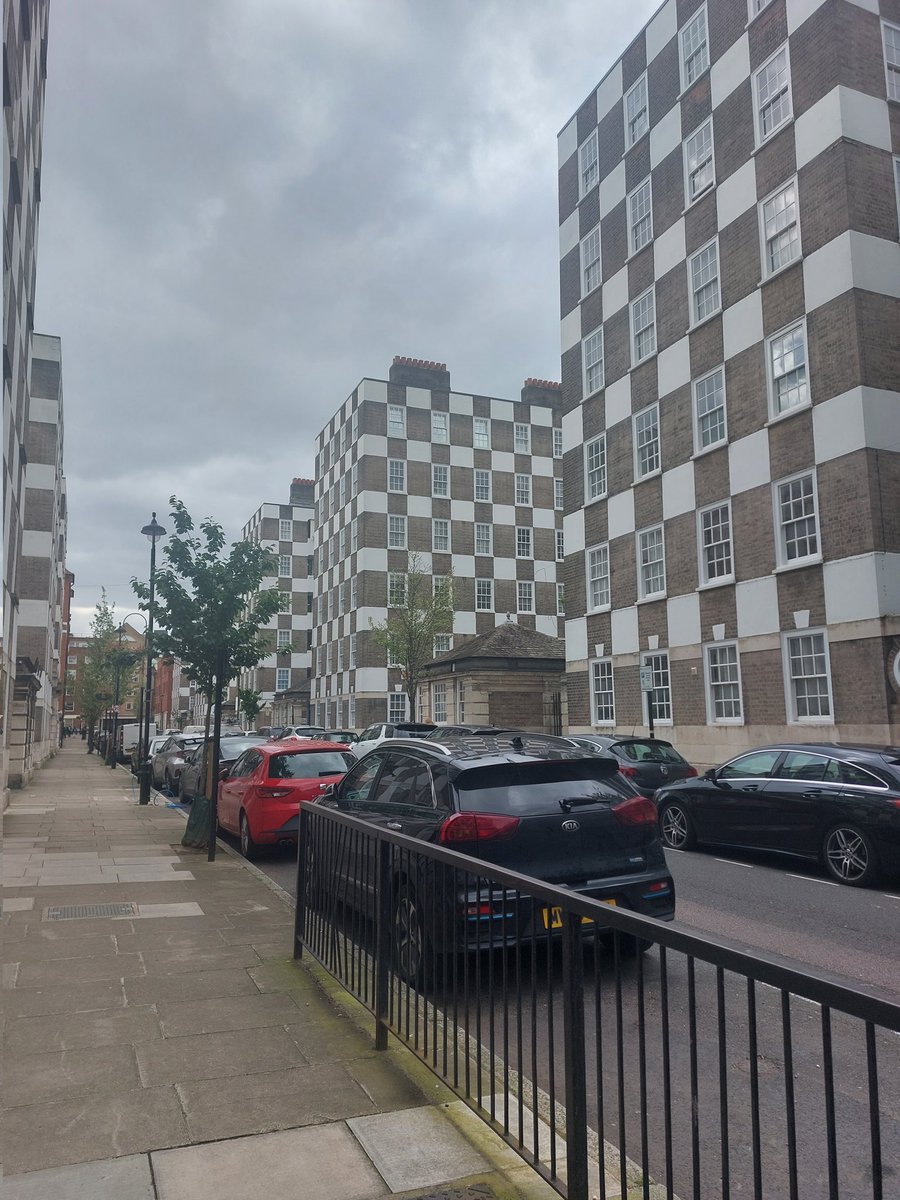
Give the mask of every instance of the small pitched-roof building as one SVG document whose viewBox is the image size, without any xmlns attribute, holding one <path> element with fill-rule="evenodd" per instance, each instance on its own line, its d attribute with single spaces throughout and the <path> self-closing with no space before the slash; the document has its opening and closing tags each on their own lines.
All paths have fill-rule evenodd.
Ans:
<svg viewBox="0 0 900 1200">
<path fill-rule="evenodd" d="M 419 718 L 432 720 L 439 724 L 491 724 L 517 727 L 532 732 L 561 733 L 567 725 L 565 678 L 565 646 L 562 640 L 512 622 L 507 621 L 437 657 L 427 665 L 419 694 Z"/>
</svg>

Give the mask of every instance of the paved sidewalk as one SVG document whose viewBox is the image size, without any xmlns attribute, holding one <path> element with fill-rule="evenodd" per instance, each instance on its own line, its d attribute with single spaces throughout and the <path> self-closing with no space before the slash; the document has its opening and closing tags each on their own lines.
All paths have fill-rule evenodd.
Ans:
<svg viewBox="0 0 900 1200">
<path fill-rule="evenodd" d="M 375 1053 L 369 1018 L 360 1026 L 349 1018 L 355 1006 L 317 969 L 292 961 L 292 907 L 239 857 L 222 851 L 214 864 L 180 845 L 185 819 L 163 801 L 140 808 L 129 771 L 108 769 L 79 742 L 72 742 L 40 770 L 4 813 L 4 1199 L 26 1200 L 245 1200 L 264 1192 L 267 1200 L 364 1200 L 387 1196 L 493 1200 L 557 1196 L 402 1046 Z"/>
</svg>

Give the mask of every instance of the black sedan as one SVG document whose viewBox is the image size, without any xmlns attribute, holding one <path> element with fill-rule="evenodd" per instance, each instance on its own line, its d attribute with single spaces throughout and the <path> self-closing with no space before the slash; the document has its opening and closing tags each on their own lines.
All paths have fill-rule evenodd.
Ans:
<svg viewBox="0 0 900 1200">
<path fill-rule="evenodd" d="M 181 803 L 190 802 L 196 795 L 205 793 L 208 755 L 212 748 L 213 740 L 209 739 L 206 743 L 202 743 L 195 748 L 186 759 L 178 781 L 178 796 Z M 230 766 L 245 750 L 267 741 L 264 735 L 248 735 L 221 737 L 219 759 L 220 765 Z"/>
<path fill-rule="evenodd" d="M 675 781 L 696 776 L 697 772 L 668 741 L 640 736 L 621 736 L 593 734 L 572 735 L 572 740 L 581 747 L 612 756 L 617 760 L 619 772 L 631 781 L 641 794 L 652 799 L 658 789 Z"/>
<path fill-rule="evenodd" d="M 686 780 L 661 789 L 656 796 L 661 842 L 670 849 L 687 850 L 698 844 L 749 848 L 820 861 L 836 881 L 853 886 L 871 886 L 880 876 L 900 873 L 900 749 L 813 742 L 755 749 L 705 773 L 703 777 Z"/>
</svg>

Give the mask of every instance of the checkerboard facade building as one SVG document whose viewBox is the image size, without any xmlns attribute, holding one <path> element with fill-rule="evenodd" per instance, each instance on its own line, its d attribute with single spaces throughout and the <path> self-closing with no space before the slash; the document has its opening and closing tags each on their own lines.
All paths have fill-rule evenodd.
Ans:
<svg viewBox="0 0 900 1200">
<path fill-rule="evenodd" d="M 271 711 L 277 695 L 304 687 L 310 678 L 312 613 L 313 601 L 312 556 L 313 480 L 296 479 L 292 482 L 288 504 L 263 503 L 242 529 L 242 538 L 264 544 L 277 556 L 278 575 L 262 580 L 261 589 L 278 588 L 284 593 L 283 610 L 270 621 L 266 631 L 273 652 L 255 668 L 242 673 L 238 686 L 253 689 L 261 694 L 263 706 L 257 723 L 262 724 Z"/>
<path fill-rule="evenodd" d="M 647 727 L 648 712 L 638 667 L 651 667 L 655 724 L 698 763 L 713 763 L 745 745 L 776 738 L 898 740 L 900 617 L 900 394 L 900 6 L 895 0 L 667 0 L 558 135 L 559 173 L 567 671 L 570 730 Z"/>
<path fill-rule="evenodd" d="M 397 357 L 386 380 L 364 379 L 318 435 L 316 467 L 316 598 L 312 695 L 313 720 L 329 726 L 362 728 L 375 721 L 407 718 L 407 696 L 399 689 L 400 674 L 371 636 L 370 621 L 383 622 L 414 552 L 422 569 L 438 578 L 453 573 L 456 610 L 452 633 L 436 640 L 437 655 L 509 618 L 555 637 L 563 600 L 557 585 L 557 561 L 562 555 L 563 506 L 559 384 L 527 379 L 517 401 L 453 392 L 446 365 Z M 418 716 L 432 715 L 430 692 L 423 688 Z M 453 721 L 457 715 L 447 709 L 442 719 Z"/>
</svg>

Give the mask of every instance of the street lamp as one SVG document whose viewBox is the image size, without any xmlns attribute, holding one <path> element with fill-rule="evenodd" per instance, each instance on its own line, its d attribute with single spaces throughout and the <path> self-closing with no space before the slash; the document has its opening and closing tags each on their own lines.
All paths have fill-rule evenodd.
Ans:
<svg viewBox="0 0 900 1200">
<path fill-rule="evenodd" d="M 152 512 L 152 521 L 141 529 L 141 533 L 147 537 L 151 544 L 150 561 L 148 618 L 146 641 L 146 680 L 143 719 L 143 730 L 139 748 L 139 761 L 140 781 L 139 802 L 142 806 L 149 804 L 151 783 L 148 756 L 150 736 L 149 732 L 152 696 L 152 641 L 156 542 L 166 534 L 166 530 L 156 521 L 156 512 Z"/>
</svg>

